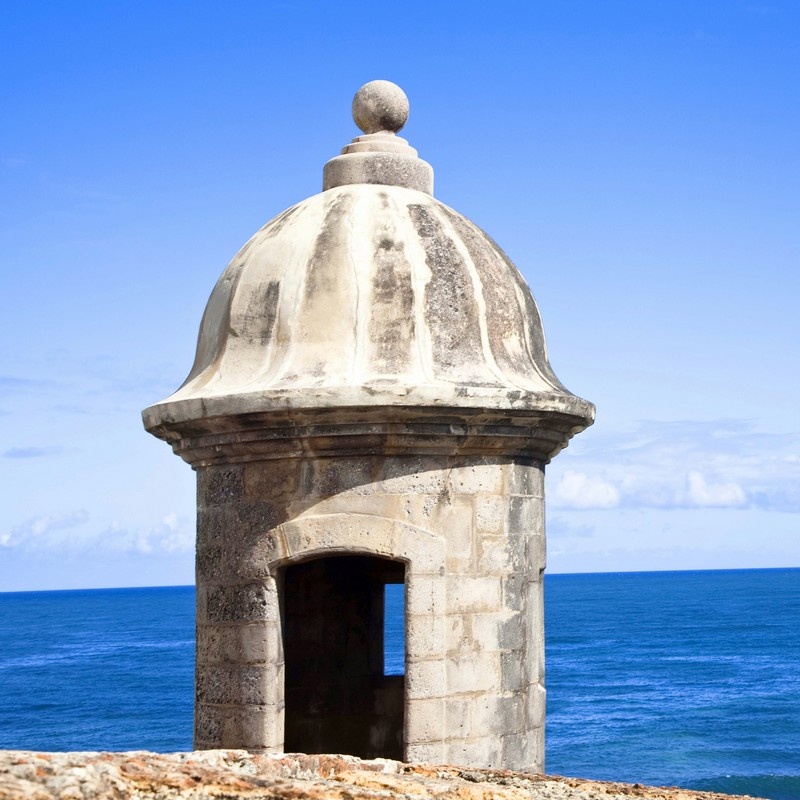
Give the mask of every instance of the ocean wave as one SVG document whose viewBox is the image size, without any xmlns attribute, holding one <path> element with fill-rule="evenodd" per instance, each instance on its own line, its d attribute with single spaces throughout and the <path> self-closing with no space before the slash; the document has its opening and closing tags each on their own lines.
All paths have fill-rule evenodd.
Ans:
<svg viewBox="0 0 800 800">
<path fill-rule="evenodd" d="M 170 650 L 189 647 L 194 648 L 194 640 L 177 641 L 101 643 L 88 645 L 61 645 L 51 652 L 5 659 L 0 662 L 0 672 L 12 669 L 38 667 L 60 663 L 64 664 L 75 663 L 115 654 L 129 652 L 133 650 Z"/>
</svg>

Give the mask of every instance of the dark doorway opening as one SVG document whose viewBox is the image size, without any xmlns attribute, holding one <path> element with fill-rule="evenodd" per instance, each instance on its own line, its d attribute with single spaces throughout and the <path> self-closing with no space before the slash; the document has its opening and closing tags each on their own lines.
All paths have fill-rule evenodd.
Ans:
<svg viewBox="0 0 800 800">
<path fill-rule="evenodd" d="M 403 563 L 375 557 L 361 556 L 330 556 L 286 567 L 282 574 L 282 608 L 285 664 L 285 752 L 342 753 L 365 758 L 382 757 L 403 760 L 403 712 L 405 689 L 405 675 L 385 674 L 384 662 L 385 588 L 387 584 L 404 584 L 405 568 Z"/>
</svg>

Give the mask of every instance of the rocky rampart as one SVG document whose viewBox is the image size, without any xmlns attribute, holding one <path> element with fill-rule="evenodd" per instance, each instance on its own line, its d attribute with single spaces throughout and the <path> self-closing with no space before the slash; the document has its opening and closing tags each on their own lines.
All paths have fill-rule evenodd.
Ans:
<svg viewBox="0 0 800 800">
<path fill-rule="evenodd" d="M 506 771 L 409 764 L 384 759 L 362 760 L 350 756 L 289 754 L 257 756 L 240 750 L 217 750 L 163 755 L 145 752 L 113 753 L 50 753 L 0 750 L 0 800 L 240 800 L 390 800 L 397 797 L 406 800 L 626 800 L 637 798 L 672 800 L 724 800 L 727 795 L 672 788 L 658 788 Z"/>
</svg>

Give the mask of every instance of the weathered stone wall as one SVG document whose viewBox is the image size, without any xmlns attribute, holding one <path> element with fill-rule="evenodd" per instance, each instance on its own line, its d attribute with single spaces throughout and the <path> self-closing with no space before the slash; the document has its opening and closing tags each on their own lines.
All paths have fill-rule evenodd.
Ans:
<svg viewBox="0 0 800 800">
<path fill-rule="evenodd" d="M 542 572 L 544 568 L 543 466 L 535 461 L 502 457 L 454 456 L 373 456 L 355 457 L 306 457 L 198 467 L 198 523 L 197 586 L 198 600 L 197 695 L 195 745 L 200 749 L 235 745 L 255 751 L 282 751 L 284 724 L 284 656 L 282 648 L 280 588 L 282 567 L 297 561 L 339 553 L 370 555 L 406 563 L 407 672 L 406 676 L 405 759 L 539 770 L 543 767 L 544 688 L 543 669 Z"/>
</svg>

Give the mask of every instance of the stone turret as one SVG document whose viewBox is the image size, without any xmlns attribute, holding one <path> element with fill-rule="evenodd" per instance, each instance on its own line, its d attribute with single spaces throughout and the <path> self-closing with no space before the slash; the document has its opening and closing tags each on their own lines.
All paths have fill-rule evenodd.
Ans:
<svg viewBox="0 0 800 800">
<path fill-rule="evenodd" d="M 237 747 L 257 751 L 344 752 L 359 756 L 542 770 L 544 720 L 542 578 L 545 563 L 543 466 L 593 420 L 594 406 L 566 391 L 549 366 L 539 313 L 524 279 L 498 246 L 472 222 L 432 197 L 433 171 L 399 135 L 409 113 L 406 97 L 396 85 L 376 80 L 357 92 L 352 113 L 363 133 L 324 167 L 324 191 L 288 209 L 266 224 L 234 257 L 211 294 L 201 325 L 195 364 L 181 389 L 143 413 L 146 429 L 168 442 L 198 473 L 196 748 Z M 383 663 L 385 586 L 405 586 L 405 673 L 388 675 Z"/>
</svg>

